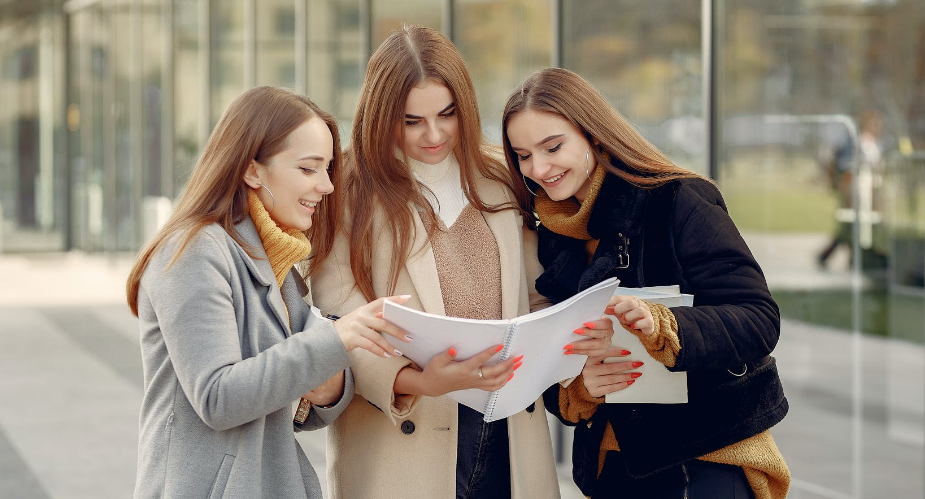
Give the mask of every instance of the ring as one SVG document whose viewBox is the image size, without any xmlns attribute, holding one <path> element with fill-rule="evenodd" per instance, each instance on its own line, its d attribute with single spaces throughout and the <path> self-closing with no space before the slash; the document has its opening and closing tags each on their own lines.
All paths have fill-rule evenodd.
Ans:
<svg viewBox="0 0 925 499">
<path fill-rule="evenodd" d="M 481 367 L 479 367 L 478 372 L 478 377 L 481 379 L 483 379 L 483 375 Z"/>
</svg>

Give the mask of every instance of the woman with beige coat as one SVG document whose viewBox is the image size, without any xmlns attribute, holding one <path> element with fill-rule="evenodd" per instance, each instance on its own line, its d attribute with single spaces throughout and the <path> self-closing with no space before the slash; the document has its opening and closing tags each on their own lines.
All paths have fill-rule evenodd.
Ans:
<svg viewBox="0 0 925 499">
<path fill-rule="evenodd" d="M 406 305 L 429 313 L 477 319 L 514 318 L 544 305 L 531 284 L 541 271 L 536 257 L 535 232 L 524 228 L 520 213 L 514 207 L 509 175 L 482 136 L 474 90 L 463 60 L 451 42 L 438 32 L 424 27 L 405 27 L 391 34 L 371 57 L 358 105 L 346 166 L 345 221 L 328 258 L 314 263 L 311 286 L 326 290 L 315 302 L 325 314 L 342 315 L 377 297 L 399 294 L 412 295 Z M 484 424 L 481 414 L 444 395 L 451 391 L 474 388 L 492 391 L 505 385 L 522 359 L 510 359 L 494 366 L 482 365 L 497 353 L 494 347 L 470 359 L 457 359 L 452 347 L 425 366 L 416 366 L 404 357 L 383 358 L 352 351 L 357 396 L 328 431 L 328 480 L 332 498 L 557 498 L 560 494 L 542 399 L 509 419 Z"/>
</svg>

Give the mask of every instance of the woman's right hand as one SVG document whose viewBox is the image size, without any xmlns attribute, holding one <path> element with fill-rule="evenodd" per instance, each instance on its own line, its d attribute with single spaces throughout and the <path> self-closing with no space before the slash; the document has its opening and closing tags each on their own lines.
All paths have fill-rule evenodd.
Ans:
<svg viewBox="0 0 925 499">
<path fill-rule="evenodd" d="M 605 355 L 588 358 L 582 372 L 585 387 L 590 395 L 594 397 L 601 397 L 625 389 L 634 383 L 642 374 L 638 372 L 626 372 L 644 365 L 638 361 L 624 361 L 608 363 L 604 363 L 604 359 L 611 357 L 623 357 L 630 353 L 618 347 L 610 347 Z"/>
<path fill-rule="evenodd" d="M 502 344 L 487 349 L 466 360 L 456 361 L 456 348 L 450 348 L 442 353 L 435 356 L 424 368 L 421 374 L 425 391 L 424 395 L 435 397 L 454 391 L 475 388 L 487 391 L 494 391 L 499 389 L 512 379 L 514 371 L 522 365 L 523 356 L 511 358 L 492 366 L 483 365 L 492 357 L 502 350 Z"/>
<path fill-rule="evenodd" d="M 411 337 L 407 335 L 405 331 L 382 318 L 383 302 L 389 300 L 402 305 L 409 299 L 411 295 L 402 295 L 376 299 L 366 305 L 360 307 L 333 322 L 335 329 L 345 347 L 348 352 L 356 348 L 361 348 L 381 357 L 401 356 L 401 352 L 393 347 L 382 335 L 388 334 L 406 343 L 411 341 Z"/>
</svg>

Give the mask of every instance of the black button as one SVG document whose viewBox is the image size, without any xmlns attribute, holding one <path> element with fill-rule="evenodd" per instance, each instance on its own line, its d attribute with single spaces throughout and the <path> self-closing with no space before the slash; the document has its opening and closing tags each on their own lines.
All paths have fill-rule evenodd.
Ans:
<svg viewBox="0 0 925 499">
<path fill-rule="evenodd" d="M 533 413 L 535 410 L 535 403 L 531 403 L 526 409 L 527 412 L 529 413 Z"/>
<path fill-rule="evenodd" d="M 401 426 L 401 430 L 404 434 L 408 434 L 408 435 L 412 434 L 415 430 L 415 426 L 413 422 L 409 420 L 402 422 Z"/>
</svg>

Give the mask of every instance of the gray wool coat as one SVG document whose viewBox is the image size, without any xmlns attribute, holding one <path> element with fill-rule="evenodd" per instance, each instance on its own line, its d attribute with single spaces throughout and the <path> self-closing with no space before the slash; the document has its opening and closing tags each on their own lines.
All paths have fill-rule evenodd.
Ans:
<svg viewBox="0 0 925 499">
<path fill-rule="evenodd" d="M 293 425 L 293 402 L 349 365 L 351 360 L 330 321 L 319 316 L 303 301 L 304 283 L 291 273 L 279 288 L 252 220 L 248 217 L 236 227 L 259 259 L 254 259 L 217 224 L 205 227 L 190 242 L 178 260 L 168 267 L 180 237 L 175 236 L 154 255 L 142 277 L 138 298 L 145 392 L 142 404 L 135 497 L 202 498 L 322 498 L 318 477 L 294 437 L 293 431 L 316 429 L 330 424 L 347 406 L 353 395 L 353 376 L 347 369 L 344 397 L 330 409 L 314 407 L 304 425 Z"/>
</svg>

